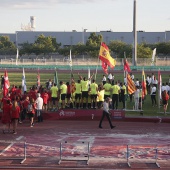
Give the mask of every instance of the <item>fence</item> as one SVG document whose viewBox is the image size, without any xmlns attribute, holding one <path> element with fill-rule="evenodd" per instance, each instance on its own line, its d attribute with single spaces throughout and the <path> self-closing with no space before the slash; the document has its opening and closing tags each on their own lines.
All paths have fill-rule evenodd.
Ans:
<svg viewBox="0 0 170 170">
<path fill-rule="evenodd" d="M 17 62 L 16 60 L 11 58 L 12 59 L 0 59 L 0 67 L 3 68 L 25 68 L 38 69 L 36 68 L 43 69 L 53 69 L 58 68 L 56 69 L 70 70 L 69 60 L 57 59 L 19 59 Z M 137 66 L 132 66 L 132 63 L 130 58 L 128 61 L 130 66 L 132 70 L 142 70 L 143 68 L 146 70 L 158 70 L 158 69 L 166 71 L 170 70 L 169 64 L 170 66 L 170 60 L 168 59 L 156 60 L 156 62 L 154 66 L 151 66 L 151 64 L 150 59 L 138 59 L 138 61 Z M 93 59 L 87 58 L 86 60 L 82 59 L 73 59 L 72 62 L 72 68 L 75 70 L 81 70 L 85 69 L 85 71 L 88 67 L 92 70 L 95 70 L 97 67 L 100 71 L 102 68 L 97 66 L 101 65 L 101 63 L 97 59 Z M 116 65 L 114 69 L 115 70 L 123 70 L 123 59 L 116 59 Z"/>
</svg>

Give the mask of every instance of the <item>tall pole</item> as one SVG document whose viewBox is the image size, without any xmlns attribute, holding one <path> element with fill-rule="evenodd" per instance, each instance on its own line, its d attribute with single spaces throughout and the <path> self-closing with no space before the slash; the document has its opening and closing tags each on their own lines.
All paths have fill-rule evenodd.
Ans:
<svg viewBox="0 0 170 170">
<path fill-rule="evenodd" d="M 133 19 L 133 37 L 134 39 L 133 44 L 134 42 L 133 47 L 133 65 L 136 66 L 137 64 L 137 38 L 136 23 L 136 0 L 134 0 L 134 4 Z"/>
<path fill-rule="evenodd" d="M 17 48 L 16 55 L 16 66 L 18 63 L 18 57 L 19 53 L 18 46 L 18 32 L 16 32 L 16 50 Z"/>
</svg>

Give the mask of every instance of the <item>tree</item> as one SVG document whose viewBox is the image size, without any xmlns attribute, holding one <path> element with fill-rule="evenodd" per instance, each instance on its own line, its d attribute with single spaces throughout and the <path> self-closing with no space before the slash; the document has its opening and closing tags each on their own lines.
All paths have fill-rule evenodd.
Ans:
<svg viewBox="0 0 170 170">
<path fill-rule="evenodd" d="M 3 54 L 12 55 L 16 54 L 16 48 L 14 43 L 10 41 L 9 37 L 7 36 L 0 36 L 0 54 L 3 55 Z"/>
<path fill-rule="evenodd" d="M 137 57 L 140 58 L 151 58 L 152 56 L 152 52 L 151 48 L 147 47 L 146 48 L 144 44 L 138 44 L 137 49 Z"/>
<path fill-rule="evenodd" d="M 109 45 L 108 45 L 110 50 L 114 53 L 115 53 L 118 58 L 124 58 L 124 52 L 126 53 L 126 57 L 129 58 L 133 57 L 132 56 L 132 45 L 126 44 L 126 43 L 119 40 L 114 40 L 116 41 L 111 41 Z"/>
</svg>

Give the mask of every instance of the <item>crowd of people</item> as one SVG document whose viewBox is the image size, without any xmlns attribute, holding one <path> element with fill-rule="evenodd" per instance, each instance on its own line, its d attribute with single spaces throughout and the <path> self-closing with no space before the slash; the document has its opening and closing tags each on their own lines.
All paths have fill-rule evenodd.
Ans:
<svg viewBox="0 0 170 170">
<path fill-rule="evenodd" d="M 11 123 L 13 128 L 11 133 L 16 134 L 17 132 L 17 124 L 23 122 L 28 117 L 30 121 L 30 127 L 34 127 L 34 118 L 36 117 L 36 122 L 43 122 L 43 118 L 42 111 L 56 111 L 61 108 L 63 109 L 67 108 L 86 109 L 97 109 L 105 108 L 105 113 L 107 112 L 106 105 L 104 108 L 103 104 L 104 102 L 109 103 L 109 109 L 118 109 L 119 102 L 123 103 L 122 104 L 122 109 L 125 109 L 125 102 L 129 96 L 131 103 L 134 99 L 134 109 L 137 110 L 142 108 L 142 85 L 138 78 L 135 79 L 134 75 L 131 73 L 131 78 L 134 82 L 136 86 L 136 90 L 132 95 L 128 95 L 127 90 L 127 81 L 125 75 L 124 82 L 116 81 L 114 75 L 110 73 L 108 76 L 104 75 L 101 81 L 98 85 L 92 75 L 89 79 L 82 77 L 78 72 L 78 79 L 76 82 L 73 77 L 69 82 L 60 81 L 58 85 L 49 79 L 45 84 L 45 86 L 37 86 L 33 85 L 28 91 L 23 92 L 21 86 L 18 87 L 14 85 L 10 88 L 8 94 L 2 98 L 1 102 L 2 114 L 3 132 L 4 134 L 11 131 Z M 153 73 L 151 76 L 147 75 L 146 81 L 147 89 L 148 94 L 150 94 L 153 107 L 157 105 L 156 95 L 157 91 L 157 86 L 158 82 L 155 77 Z M 168 83 L 162 84 L 162 104 L 164 107 L 164 113 L 166 114 L 170 92 L 170 79 Z M 3 85 L 1 80 L 1 86 L 3 90 Z M 101 122 L 99 126 L 101 129 Z M 111 128 L 113 127 L 110 123 Z"/>
</svg>

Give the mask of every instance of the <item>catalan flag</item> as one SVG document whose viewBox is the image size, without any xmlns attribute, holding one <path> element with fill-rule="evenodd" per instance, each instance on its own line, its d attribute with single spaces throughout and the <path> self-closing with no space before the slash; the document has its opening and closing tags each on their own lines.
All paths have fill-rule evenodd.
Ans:
<svg viewBox="0 0 170 170">
<path fill-rule="evenodd" d="M 146 82 L 144 68 L 142 71 L 142 98 L 143 100 L 146 94 L 147 96 L 147 93 Z"/>
<path fill-rule="evenodd" d="M 133 94 L 136 90 L 136 88 L 135 84 L 131 78 L 132 77 L 128 74 L 127 73 L 127 78 L 128 92 L 129 94 Z"/>
<path fill-rule="evenodd" d="M 116 60 L 111 57 L 109 51 L 109 49 L 106 44 L 102 42 L 100 48 L 99 54 L 99 58 L 102 62 L 102 67 L 105 73 L 107 73 L 108 66 L 113 69 L 114 68 L 116 64 Z"/>
</svg>

